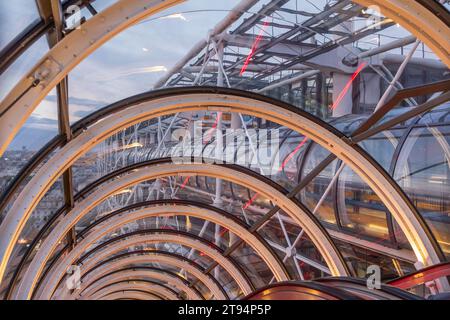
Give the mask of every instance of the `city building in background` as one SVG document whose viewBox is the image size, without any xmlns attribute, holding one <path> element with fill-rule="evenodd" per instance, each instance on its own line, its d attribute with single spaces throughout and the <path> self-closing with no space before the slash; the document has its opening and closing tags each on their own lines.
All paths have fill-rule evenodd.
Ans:
<svg viewBox="0 0 450 320">
<path fill-rule="evenodd" d="M 450 2 L 445 0 L 221 0 L 19 0 L 0 2 L 0 298 L 7 300 L 119 300 L 234 300 L 247 299 L 394 300 L 450 299 Z"/>
</svg>

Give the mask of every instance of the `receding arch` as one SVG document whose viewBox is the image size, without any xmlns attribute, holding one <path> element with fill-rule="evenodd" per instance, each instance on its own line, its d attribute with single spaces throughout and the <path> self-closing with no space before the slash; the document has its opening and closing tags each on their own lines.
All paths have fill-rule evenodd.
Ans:
<svg viewBox="0 0 450 320">
<path fill-rule="evenodd" d="M 269 268 L 274 274 L 278 272 L 283 272 L 283 267 L 270 250 L 254 235 L 249 232 L 243 225 L 238 223 L 235 219 L 231 219 L 230 215 L 224 216 L 225 213 L 219 214 L 217 209 L 205 206 L 203 207 L 183 205 L 174 205 L 177 201 L 169 202 L 165 205 L 161 205 L 130 212 L 126 212 L 106 220 L 95 227 L 91 231 L 89 235 L 85 237 L 60 262 L 55 265 L 53 270 L 48 273 L 42 287 L 43 292 L 52 292 L 62 275 L 69 266 L 76 262 L 84 251 L 99 239 L 123 225 L 132 221 L 152 217 L 185 215 L 206 220 L 225 227 L 238 236 L 251 246 L 256 253 L 265 261 Z M 253 291 L 252 287 L 238 269 L 226 259 L 219 255 L 214 255 L 214 259 L 232 276 L 246 296 Z M 208 246 L 203 246 L 203 251 L 207 252 Z"/>
<path fill-rule="evenodd" d="M 106 285 L 95 292 L 89 297 L 87 297 L 90 301 L 91 299 L 96 300 L 100 296 L 108 292 L 119 290 L 125 290 L 131 288 L 135 288 L 147 290 L 150 292 L 154 292 L 160 295 L 166 299 L 164 300 L 180 300 L 180 298 L 176 292 L 169 288 L 163 285 L 156 282 L 147 280 L 139 279 L 133 279 L 129 280 L 120 281 Z"/>
<path fill-rule="evenodd" d="M 188 234 L 177 232 L 170 230 L 141 230 L 113 238 L 106 243 L 93 248 L 85 255 L 89 257 L 96 253 L 95 259 L 85 259 L 80 265 L 82 277 L 85 277 L 95 269 L 97 256 L 101 256 L 104 262 L 109 262 L 108 258 L 114 254 L 118 249 L 121 250 L 141 244 L 169 242 L 178 244 L 195 249 L 203 253 L 219 263 L 224 269 L 228 271 L 238 284 L 246 278 L 232 260 L 224 256 L 222 252 L 213 244 L 198 237 L 194 237 Z M 60 279 L 62 279 L 60 274 L 56 274 L 54 279 L 50 273 L 36 295 L 42 299 L 50 298 L 55 290 L 61 283 Z"/>
<path fill-rule="evenodd" d="M 447 66 L 450 66 L 450 41 L 449 20 L 445 21 L 445 17 L 448 16 L 446 9 L 437 3 L 428 3 L 428 6 L 434 7 L 435 10 L 439 10 L 443 13 L 442 18 L 428 8 L 426 2 L 431 2 L 426 0 L 371 0 L 352 0 L 355 2 L 366 7 L 372 6 L 376 6 L 380 9 L 381 13 L 398 23 L 412 34 L 425 43 Z"/>
<path fill-rule="evenodd" d="M 140 289 L 135 289 L 131 288 L 126 290 L 121 291 L 111 292 L 99 298 L 99 300 L 121 300 L 126 299 L 126 300 L 130 299 L 135 300 L 163 300 L 162 297 L 161 297 L 156 294 Z"/>
<path fill-rule="evenodd" d="M 184 292 L 189 300 L 203 300 L 205 299 L 199 291 L 195 287 L 190 287 L 188 281 L 179 275 L 169 271 L 152 267 L 128 267 L 126 268 L 118 269 L 103 276 L 83 281 L 82 280 L 81 288 L 76 290 L 72 294 L 57 295 L 58 300 L 60 296 L 64 300 L 69 299 L 69 297 L 76 299 L 87 297 L 94 292 L 103 286 L 116 281 L 122 280 L 148 278 L 154 280 L 162 281 L 182 292 Z"/>
<path fill-rule="evenodd" d="M 149 252 L 143 255 L 133 256 L 124 255 L 123 257 L 119 257 L 106 264 L 94 269 L 88 277 L 89 279 L 103 276 L 108 274 L 112 271 L 134 264 L 143 264 L 152 262 L 156 262 L 176 267 L 185 270 L 206 286 L 212 293 L 215 299 L 222 300 L 227 300 L 227 297 L 219 283 L 210 275 L 204 274 L 200 267 L 187 260 L 189 259 L 180 259 L 183 257 L 172 254 Z M 95 265 L 99 263 L 104 256 L 99 256 L 94 259 L 92 264 Z M 49 300 L 45 296 L 38 299 Z"/>
<path fill-rule="evenodd" d="M 211 164 L 172 164 L 153 165 L 150 170 L 139 170 L 110 182 L 84 199 L 70 212 L 62 219 L 43 243 L 40 249 L 30 265 L 27 272 L 19 285 L 17 297 L 23 299 L 28 299 L 44 266 L 57 244 L 80 219 L 97 205 L 114 193 L 127 187 L 143 181 L 174 175 L 188 176 L 201 175 L 227 180 L 244 186 L 257 192 L 277 205 L 287 214 L 292 217 L 311 239 L 329 267 L 332 275 L 346 275 L 347 271 L 345 263 L 330 237 L 314 216 L 305 209 L 286 197 L 283 193 L 255 177 L 235 169 L 231 169 L 226 166 L 219 166 Z M 284 274 L 275 275 L 278 281 L 286 278 Z"/>
</svg>

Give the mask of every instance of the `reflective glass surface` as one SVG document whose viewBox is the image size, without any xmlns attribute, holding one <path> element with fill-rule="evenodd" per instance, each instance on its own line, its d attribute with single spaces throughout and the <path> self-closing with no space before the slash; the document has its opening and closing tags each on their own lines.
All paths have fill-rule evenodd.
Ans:
<svg viewBox="0 0 450 320">
<path fill-rule="evenodd" d="M 76 136 L 89 127 L 82 120 L 99 110 L 124 99 L 124 107 L 133 95 L 164 88 L 200 86 L 218 86 L 235 88 L 284 101 L 319 124 L 319 119 L 349 138 L 371 115 L 405 88 L 421 88 L 431 83 L 449 79 L 449 70 L 424 43 L 417 43 L 403 27 L 371 8 L 365 8 L 351 1 L 338 0 L 302 1 L 258 1 L 244 10 L 232 11 L 241 1 L 190 0 L 149 17 L 127 28 L 94 51 L 69 73 L 68 103 L 69 122 L 77 127 Z M 249 169 L 269 179 L 272 186 L 288 193 L 306 178 L 330 153 L 311 139 L 266 119 L 238 113 L 210 111 L 214 106 L 210 110 L 180 113 L 147 120 L 115 132 L 84 153 L 72 166 L 72 189 L 76 205 L 104 184 L 94 184 L 98 179 L 129 166 L 176 155 L 202 157 L 204 161 L 220 160 Z M 313 213 L 335 242 L 349 265 L 352 275 L 363 278 L 368 264 L 381 265 L 385 281 L 411 272 L 415 261 L 410 244 L 395 219 L 374 191 L 350 167 L 343 165 L 341 154 L 316 176 L 294 197 Z M 358 143 L 358 147 L 368 153 L 362 155 L 380 166 L 380 174 L 392 177 L 417 209 L 446 257 L 450 258 L 450 130 L 450 106 L 448 102 L 435 106 L 421 115 L 404 119 Z M 106 215 L 130 205 L 151 200 L 182 200 L 214 205 L 238 218 L 247 228 L 260 221 L 275 204 L 255 191 L 231 182 L 203 176 L 170 176 L 130 186 L 107 198 L 77 222 L 75 229 L 77 237 L 90 235 L 89 227 Z M 45 162 L 61 149 L 41 149 L 59 134 L 58 110 L 65 107 L 58 102 L 57 90 L 52 90 L 33 112 L 0 159 L 0 192 L 7 192 L 14 184 L 14 179 L 21 178 L 8 200 L 1 204 L 0 223 L 4 219 L 19 194 Z M 281 209 L 256 232 L 284 263 L 292 279 L 310 280 L 330 275 L 328 268 L 307 234 Z M 62 177 L 59 177 L 34 210 L 14 248 L 1 289 L 2 295 L 20 262 L 27 266 L 38 251 L 39 247 L 64 215 L 61 209 L 65 203 Z M 226 228 L 193 217 L 178 216 L 174 217 L 153 217 L 125 225 L 90 246 L 89 250 L 114 237 L 138 230 L 157 229 L 184 232 L 201 237 L 225 251 L 241 238 Z M 35 1 L 21 0 L 0 3 L 0 53 L 5 53 L 19 35 L 30 36 L 26 31 L 39 22 L 42 14 Z M 0 75 L 0 101 L 26 76 L 49 49 L 49 34 L 44 33 L 24 49 Z M 256 288 L 272 283 L 273 276 L 263 259 L 245 242 L 230 254 L 245 271 Z M 438 92 L 412 94 L 398 101 L 371 129 L 409 113 L 440 97 Z M 65 14 L 65 33 L 114 4 L 116 0 L 97 0 Z M 211 265 L 212 259 L 183 245 L 166 244 L 142 246 L 149 250 L 161 250 L 189 256 L 204 269 Z M 232 299 L 241 297 L 242 293 L 230 275 L 220 267 L 215 267 L 212 272 Z M 50 154 L 26 174 L 19 175 L 35 157 L 46 151 Z M 65 239 L 52 254 L 52 259 L 66 253 Z M 211 290 L 201 283 L 194 286 L 207 297 L 211 297 Z M 86 194 L 80 195 L 89 185 L 94 187 Z M 22 278 L 26 268 L 22 268 L 16 281 Z M 183 275 L 187 280 L 196 282 L 191 275 Z M 169 266 L 163 266 L 174 272 L 182 272 Z M 47 225 L 58 213 L 60 218 Z"/>
</svg>

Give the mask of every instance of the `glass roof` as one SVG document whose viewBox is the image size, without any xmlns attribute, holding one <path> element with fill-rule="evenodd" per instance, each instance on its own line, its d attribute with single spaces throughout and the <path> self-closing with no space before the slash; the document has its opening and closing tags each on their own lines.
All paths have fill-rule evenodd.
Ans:
<svg viewBox="0 0 450 320">
<path fill-rule="evenodd" d="M 138 104 L 130 99 L 134 96 L 172 88 L 207 86 L 232 88 L 284 102 L 331 132 L 337 132 L 364 156 L 377 164 L 378 174 L 389 178 L 431 232 L 431 239 L 444 262 L 450 258 L 450 104 L 444 96 L 448 93 L 449 69 L 425 43 L 414 38 L 406 28 L 375 10 L 347 0 L 319 0 L 256 1 L 235 13 L 244 0 L 221 1 L 190 0 L 148 17 L 125 29 L 88 55 L 67 74 L 67 85 L 50 91 L 26 121 L 0 158 L 0 222 L 4 221 L 27 185 L 69 143 L 111 114 Z M 226 166 L 252 174 L 281 192 L 316 219 L 340 253 L 352 277 L 365 278 L 367 264 L 382 265 L 383 282 L 412 272 L 417 261 L 411 243 L 383 200 L 361 175 L 345 164 L 346 155 L 339 154 L 309 180 L 310 174 L 333 154 L 317 141 L 282 125 L 254 115 L 217 110 L 223 106 L 212 105 L 204 110 L 180 112 L 150 119 L 117 130 L 98 140 L 94 147 L 85 148 L 40 198 L 20 233 L 0 285 L 0 297 L 12 297 L 41 246 L 70 210 L 105 185 L 140 170 L 151 170 L 158 159 L 201 157 L 203 161 L 225 160 Z M 291 280 L 312 280 L 331 275 L 330 269 L 313 240 L 289 214 L 259 192 L 233 182 L 200 175 L 193 176 L 172 175 L 128 186 L 100 202 L 73 226 L 73 233 L 60 242 L 39 278 L 41 282 L 76 242 L 90 234 L 90 228 L 112 213 L 132 212 L 149 202 L 160 203 L 176 201 L 214 207 L 235 217 L 247 230 L 262 240 L 284 266 Z M 5 99 L 22 80 L 33 75 L 35 65 L 54 47 L 52 11 L 33 0 L 20 0 L 0 3 L 0 100 Z M 274 274 L 261 255 L 241 236 L 226 228 L 195 217 L 175 215 L 170 217 L 151 217 L 124 225 L 92 244 L 85 253 L 116 237 L 148 229 L 170 230 L 197 236 L 214 245 L 236 263 L 256 290 L 275 282 Z M 234 276 L 204 253 L 180 244 L 144 244 L 139 249 L 151 251 L 159 250 L 189 258 L 217 280 L 232 300 L 245 296 Z M 64 15 L 63 38 L 119 1 L 112 0 L 87 1 L 80 8 L 75 0 L 60 2 Z M 206 297 L 212 297 L 211 289 L 180 268 L 150 262 L 141 266 L 162 268 L 181 275 Z M 116 253 L 122 255 L 138 248 L 133 246 Z M 61 112 L 68 112 L 67 123 L 62 123 Z M 66 128 L 72 133 L 68 138 L 64 132 Z M 60 90 L 66 90 L 66 101 Z"/>
</svg>

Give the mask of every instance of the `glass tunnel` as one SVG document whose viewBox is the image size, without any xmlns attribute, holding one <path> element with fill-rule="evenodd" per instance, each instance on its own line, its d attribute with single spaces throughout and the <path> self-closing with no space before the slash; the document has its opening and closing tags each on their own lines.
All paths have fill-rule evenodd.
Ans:
<svg viewBox="0 0 450 320">
<path fill-rule="evenodd" d="M 450 2 L 445 0 L 226 0 L 21 0 L 0 2 L 0 300 L 397 300 L 450 299 Z"/>
</svg>

